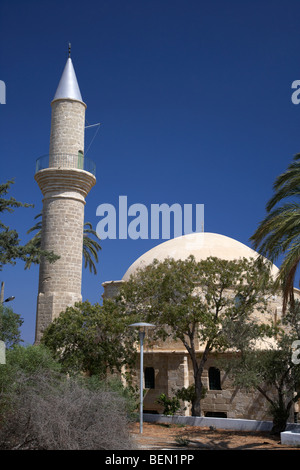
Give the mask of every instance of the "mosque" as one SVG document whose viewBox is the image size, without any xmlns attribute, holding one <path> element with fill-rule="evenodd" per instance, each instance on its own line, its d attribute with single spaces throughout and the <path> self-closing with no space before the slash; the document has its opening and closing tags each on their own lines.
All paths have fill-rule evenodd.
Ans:
<svg viewBox="0 0 300 470">
<path fill-rule="evenodd" d="M 126 281 L 140 269 L 152 263 L 156 259 L 161 262 L 168 257 L 177 260 L 185 260 L 192 254 L 197 262 L 210 257 L 215 257 L 228 260 L 245 259 L 253 259 L 259 255 L 245 244 L 226 236 L 214 233 L 201 232 L 194 233 L 171 239 L 156 246 L 138 258 L 127 270 L 121 280 L 103 282 L 104 292 L 103 297 L 112 298 L 116 295 L 121 284 Z M 146 392 L 144 398 L 144 412 L 153 413 L 160 413 L 164 410 L 157 402 L 158 396 L 163 393 L 172 398 L 175 391 L 184 387 L 186 388 L 194 383 L 192 363 L 188 353 L 181 341 L 168 341 L 155 344 L 150 350 L 144 350 L 144 385 Z M 203 385 L 207 390 L 205 398 L 201 402 L 201 406 L 204 416 L 211 417 L 237 418 L 262 420 L 270 418 L 267 402 L 259 392 L 249 392 L 233 387 L 232 382 L 216 365 L 212 354 L 206 362 L 203 378 Z M 280 296 L 273 296 L 270 302 L 271 321 L 280 318 L 282 304 Z M 190 415 L 190 406 L 185 402 L 179 414 Z M 274 264 L 271 271 L 274 276 L 278 273 L 278 269 Z M 135 372 L 135 382 L 139 381 L 139 368 Z M 203 351 L 199 345 L 199 354 Z"/>
<path fill-rule="evenodd" d="M 51 105 L 52 111 L 49 155 L 37 159 L 35 178 L 43 195 L 42 240 L 42 248 L 60 255 L 60 259 L 53 264 L 43 261 L 40 266 L 36 322 L 36 342 L 40 341 L 43 331 L 66 307 L 81 300 L 82 246 L 85 198 L 96 183 L 95 164 L 84 155 L 85 105 L 82 98 L 70 54 Z M 162 261 L 167 257 L 178 259 L 186 259 L 191 253 L 198 262 L 210 256 L 231 260 L 242 258 L 255 258 L 257 253 L 242 243 L 226 236 L 213 233 L 200 232 L 173 238 L 156 246 L 137 259 L 127 270 L 121 280 L 104 281 L 104 297 L 114 297 L 121 284 L 140 268 L 146 266 L 155 259 Z M 144 351 L 144 386 L 146 390 L 144 401 L 144 411 L 158 413 L 162 411 L 156 400 L 161 393 L 171 396 L 178 388 L 187 387 L 193 383 L 193 371 L 188 353 L 181 342 L 167 341 L 153 345 L 153 349 Z M 234 388 L 229 378 L 215 366 L 213 356 L 207 361 L 203 378 L 207 393 L 202 402 L 202 409 L 205 416 L 252 419 L 269 419 L 267 402 L 259 392 L 248 392 Z M 281 295 L 273 297 L 270 307 L 274 318 L 281 318 Z M 188 407 L 180 412 L 188 415 L 190 411 Z M 139 368 L 134 373 L 138 384 Z M 274 275 L 279 271 L 273 266 Z"/>
</svg>

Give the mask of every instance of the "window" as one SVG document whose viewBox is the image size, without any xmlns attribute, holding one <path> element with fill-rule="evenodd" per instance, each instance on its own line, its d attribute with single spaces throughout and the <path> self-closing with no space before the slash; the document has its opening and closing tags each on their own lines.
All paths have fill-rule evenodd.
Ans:
<svg viewBox="0 0 300 470">
<path fill-rule="evenodd" d="M 221 385 L 220 370 L 214 367 L 210 367 L 208 372 L 209 378 L 209 389 L 212 390 L 221 390 Z"/>
<path fill-rule="evenodd" d="M 144 374 L 145 380 L 145 388 L 155 389 L 155 372 L 153 367 L 146 367 L 145 370 Z"/>
<path fill-rule="evenodd" d="M 225 412 L 206 412 L 205 415 L 205 417 L 210 417 L 223 418 L 227 418 L 227 413 Z"/>
</svg>

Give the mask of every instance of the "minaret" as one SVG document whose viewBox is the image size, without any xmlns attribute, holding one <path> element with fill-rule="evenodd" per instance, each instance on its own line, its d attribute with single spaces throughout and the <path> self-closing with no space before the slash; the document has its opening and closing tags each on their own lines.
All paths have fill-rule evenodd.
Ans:
<svg viewBox="0 0 300 470">
<path fill-rule="evenodd" d="M 53 264 L 43 259 L 40 265 L 36 326 L 36 342 L 39 342 L 45 328 L 68 306 L 82 300 L 81 291 L 82 267 L 82 253 L 85 198 L 96 182 L 95 173 L 95 164 L 84 156 L 84 137 L 86 104 L 83 102 L 72 62 L 69 49 L 69 55 L 55 95 L 51 105 L 52 109 L 50 143 L 49 155 L 37 159 L 37 164 L 35 178 L 43 194 L 42 229 L 41 247 L 45 250 L 52 251 L 61 257 Z"/>
</svg>

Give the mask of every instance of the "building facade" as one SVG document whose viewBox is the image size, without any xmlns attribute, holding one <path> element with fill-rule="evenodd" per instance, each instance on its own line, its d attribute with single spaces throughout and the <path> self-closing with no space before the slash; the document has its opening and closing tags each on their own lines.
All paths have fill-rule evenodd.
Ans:
<svg viewBox="0 0 300 470">
<path fill-rule="evenodd" d="M 168 257 L 176 259 L 186 259 L 189 255 L 193 255 L 197 261 L 213 256 L 223 259 L 232 260 L 243 258 L 252 259 L 258 256 L 256 252 L 245 245 L 231 238 L 217 234 L 203 232 L 180 237 L 169 240 L 153 248 L 136 260 L 128 269 L 121 280 L 115 281 L 108 281 L 103 284 L 104 291 L 103 297 L 110 298 L 115 296 L 122 283 L 130 278 L 135 273 L 137 269 L 145 267 L 155 259 L 162 261 Z M 144 385 L 145 389 L 144 404 L 144 412 L 161 413 L 164 408 L 156 402 L 162 392 L 171 398 L 177 390 L 194 384 L 193 369 L 190 357 L 182 342 L 169 340 L 156 343 L 148 349 L 144 345 Z M 265 420 L 271 419 L 268 403 L 259 391 L 248 392 L 234 386 L 231 379 L 223 371 L 218 369 L 216 358 L 212 353 L 206 362 L 203 377 L 203 384 L 206 390 L 206 394 L 201 403 L 203 416 L 216 417 Z M 270 301 L 270 317 L 268 321 L 280 320 L 282 303 L 280 296 L 274 296 Z M 188 403 L 184 403 L 178 414 L 191 415 L 191 408 Z M 139 364 L 133 372 L 133 380 L 135 384 L 139 385 Z M 273 265 L 271 273 L 275 276 L 278 272 L 278 268 Z M 198 348 L 199 355 L 203 352 L 199 343 Z M 230 353 L 224 353 L 227 357 L 230 361 Z"/>
</svg>

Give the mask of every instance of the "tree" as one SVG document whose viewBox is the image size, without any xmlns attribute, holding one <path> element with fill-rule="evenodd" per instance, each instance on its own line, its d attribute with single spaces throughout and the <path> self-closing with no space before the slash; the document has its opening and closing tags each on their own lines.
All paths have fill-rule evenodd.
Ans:
<svg viewBox="0 0 300 470">
<path fill-rule="evenodd" d="M 4 341 L 6 345 L 6 348 L 11 348 L 21 342 L 21 337 L 20 328 L 23 324 L 23 320 L 20 315 L 13 312 L 12 308 L 0 305 L 0 340 Z"/>
<path fill-rule="evenodd" d="M 10 228 L 0 221 L 0 270 L 2 270 L 4 264 L 15 264 L 17 259 L 36 264 L 40 263 L 41 256 L 45 256 L 50 263 L 55 262 L 59 257 L 52 252 L 42 250 L 30 241 L 24 245 L 20 244 L 19 236 L 16 230 Z M 3 184 L 0 184 L 0 213 L 5 212 L 5 211 L 11 213 L 17 208 L 24 207 L 26 208 L 34 206 L 32 204 L 22 203 L 11 197 L 8 199 L 4 197 L 8 192 L 14 181 L 10 180 Z"/>
<path fill-rule="evenodd" d="M 95 230 L 93 230 L 92 225 L 89 221 L 84 224 L 83 239 L 83 248 L 84 268 L 88 267 L 91 273 L 97 274 L 95 263 L 98 263 L 98 251 L 101 250 L 101 247 L 97 240 L 101 240 Z M 27 231 L 28 234 L 32 232 L 37 231 L 37 232 L 31 240 L 31 243 L 35 246 L 40 249 L 41 245 L 42 220 L 39 220 L 36 224 Z M 28 261 L 25 266 L 25 270 L 31 267 L 31 260 Z M 37 219 L 42 217 L 41 212 L 34 218 Z M 91 236 L 97 237 L 95 241 Z"/>
<path fill-rule="evenodd" d="M 13 348 L 6 351 L 6 364 L 0 366 L 0 422 L 3 423 L 5 413 L 14 407 L 15 398 L 23 384 L 25 384 L 36 374 L 41 372 L 47 374 L 55 374 L 60 372 L 60 366 L 53 358 L 49 350 L 42 345 L 32 346 L 33 345 L 25 346 L 15 345 Z"/>
<path fill-rule="evenodd" d="M 292 405 L 300 399 L 300 368 L 298 362 L 293 359 L 293 345 L 300 340 L 300 305 L 298 300 L 295 304 L 284 316 L 280 326 L 274 330 L 273 342 L 266 351 L 256 351 L 252 348 L 246 347 L 242 349 L 241 354 L 225 366 L 227 371 L 232 377 L 235 385 L 250 389 L 257 389 L 264 397 L 268 401 L 273 419 L 272 434 L 278 434 L 284 431 L 291 412 Z"/>
<path fill-rule="evenodd" d="M 254 248 L 262 255 L 274 262 L 283 254 L 283 261 L 280 267 L 279 275 L 277 281 L 277 285 L 283 287 L 283 312 L 285 311 L 289 300 L 293 302 L 294 297 L 293 293 L 295 277 L 300 260 L 300 241 L 299 237 L 300 229 L 300 206 L 298 201 L 300 194 L 300 154 L 297 154 L 294 159 L 285 172 L 276 178 L 273 186 L 274 194 L 268 202 L 266 206 L 267 215 L 260 223 L 257 229 L 250 239 L 253 243 Z M 278 206 L 279 202 L 283 204 Z"/>
<path fill-rule="evenodd" d="M 84 265 L 85 269 L 88 266 L 91 273 L 97 274 L 97 272 L 93 258 L 94 258 L 96 263 L 98 263 L 98 251 L 102 248 L 97 241 L 91 238 L 91 235 L 95 236 L 99 241 L 100 238 L 95 230 L 93 230 L 91 223 L 87 222 L 84 224 L 83 241 L 83 249 Z"/>
<path fill-rule="evenodd" d="M 125 310 L 132 313 L 142 320 L 156 324 L 155 339 L 166 339 L 168 336 L 183 343 L 189 354 L 193 367 L 195 391 L 192 403 L 192 416 L 201 416 L 201 400 L 203 393 L 202 374 L 209 355 L 212 351 L 225 351 L 228 347 L 240 349 L 241 344 L 248 343 L 258 337 L 268 333 L 268 326 L 258 325 L 251 316 L 255 309 L 263 314 L 267 311 L 267 298 L 272 286 L 268 263 L 261 260 L 241 260 L 229 261 L 211 257 L 197 263 L 192 255 L 185 260 L 166 259 L 162 262 L 155 260 L 143 269 L 139 269 L 128 281 L 122 284 L 118 301 Z"/>
<path fill-rule="evenodd" d="M 57 361 L 55 361 L 49 350 L 43 345 L 29 345 L 25 347 L 24 346 L 16 345 L 15 347 L 7 351 L 6 358 L 6 363 L 5 367 L 0 366 L 0 392 L 9 395 L 13 390 L 18 377 L 23 373 L 27 378 L 38 371 L 45 371 L 60 372 L 61 368 Z"/>
<path fill-rule="evenodd" d="M 79 373 L 83 372 L 90 375 L 97 374 L 105 377 L 108 372 L 121 371 L 123 365 L 130 363 L 135 359 L 133 348 L 134 339 L 132 329 L 128 328 L 131 318 L 125 315 L 120 315 L 114 300 L 104 299 L 103 305 L 96 304 L 92 306 L 88 301 L 81 303 L 76 303 L 74 307 L 69 307 L 47 327 L 42 338 L 42 343 L 53 352 L 54 356 L 62 365 L 63 370 L 72 373 Z"/>
</svg>

